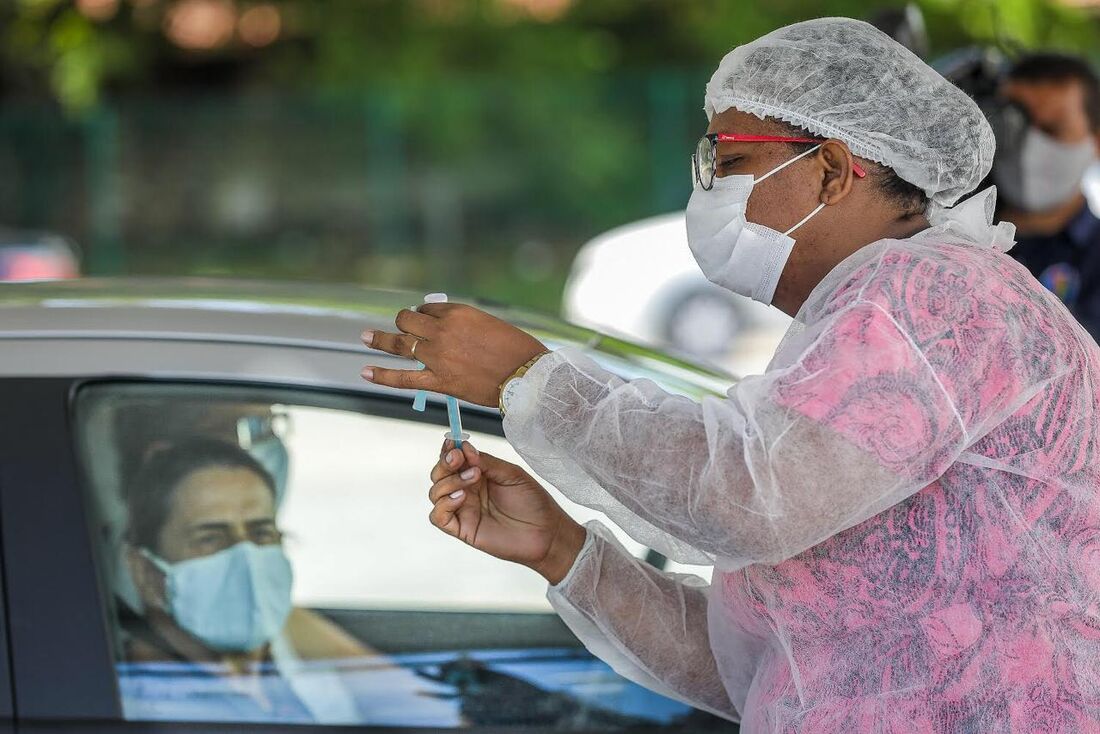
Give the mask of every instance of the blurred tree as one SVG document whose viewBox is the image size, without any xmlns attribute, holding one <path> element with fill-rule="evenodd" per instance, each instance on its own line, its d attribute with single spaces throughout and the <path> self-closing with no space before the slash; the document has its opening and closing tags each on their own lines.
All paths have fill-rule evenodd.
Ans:
<svg viewBox="0 0 1100 734">
<path fill-rule="evenodd" d="M 92 106 L 105 86 L 135 80 L 145 73 L 144 62 L 149 58 L 148 49 L 154 39 L 136 29 L 126 20 L 101 16 L 98 21 L 80 11 L 78 4 L 62 0 L 8 0 L 0 3 L 0 60 L 3 70 L 0 75 L 8 94 L 34 98 L 52 98 L 68 109 L 79 110 Z"/>
<path fill-rule="evenodd" d="M 478 74 L 507 78 L 515 85 L 549 76 L 562 79 L 649 68 L 708 68 L 727 50 L 788 22 L 825 15 L 865 17 L 878 8 L 901 4 L 887 0 L 776 0 L 751 6 L 717 0 L 5 0 L 0 3 L 0 45 L 7 91 L 30 95 L 47 93 L 72 110 L 90 106 L 105 89 L 144 86 L 171 68 L 187 70 L 215 64 L 235 80 L 255 84 L 275 83 L 330 90 L 380 81 L 399 85 L 425 83 Z M 972 41 L 1023 46 L 1056 46 L 1095 54 L 1098 21 L 1057 0 L 921 0 L 935 53 Z"/>
<path fill-rule="evenodd" d="M 440 281 L 452 246 L 495 264 L 493 291 L 521 301 L 530 286 L 503 264 L 503 253 L 527 252 L 533 262 L 551 252 L 556 277 L 563 277 L 573 248 L 589 236 L 622 222 L 682 207 L 690 188 L 686 155 L 702 128 L 702 88 L 716 61 L 730 48 L 790 22 L 827 15 L 867 16 L 904 0 L 775 0 L 752 4 L 715 0 L 0 0 L 0 127 L 17 175 L 0 181 L 0 215 L 17 224 L 61 229 L 89 246 L 90 260 L 101 272 L 124 267 L 153 272 L 242 271 L 250 257 L 264 272 L 341 278 L 356 271 L 374 282 Z M 921 0 L 934 56 L 962 45 L 1047 46 L 1097 53 L 1097 18 L 1052 0 Z"/>
</svg>

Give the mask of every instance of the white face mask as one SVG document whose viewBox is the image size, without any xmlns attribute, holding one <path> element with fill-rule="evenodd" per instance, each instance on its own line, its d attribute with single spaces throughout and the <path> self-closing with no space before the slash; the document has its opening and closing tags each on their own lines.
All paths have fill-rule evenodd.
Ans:
<svg viewBox="0 0 1100 734">
<path fill-rule="evenodd" d="M 1084 174 L 1098 156 L 1092 137 L 1072 145 L 1058 141 L 1037 128 L 1030 127 L 1025 134 L 1017 169 L 1013 166 L 1002 166 L 994 169 L 994 179 L 999 189 L 1008 201 L 1029 212 L 1043 212 L 1051 210 L 1066 202 L 1080 190 Z"/>
<path fill-rule="evenodd" d="M 179 626 L 213 650 L 225 652 L 245 652 L 254 650 L 273 639 L 282 629 L 291 610 L 292 569 L 281 545 L 259 546 L 250 542 L 241 542 L 227 549 L 210 555 L 170 564 L 147 550 L 142 551 L 165 575 L 167 609 Z"/>
<path fill-rule="evenodd" d="M 715 178 L 712 189 L 708 191 L 696 186 L 687 205 L 686 220 L 689 246 L 704 275 L 712 282 L 739 294 L 767 304 L 771 303 L 778 283 L 795 242 L 789 235 L 824 208 L 823 202 L 799 222 L 783 233 L 746 220 L 745 213 L 749 196 L 754 186 L 789 165 L 817 150 L 817 145 L 756 179 L 751 175 L 737 175 Z"/>
</svg>

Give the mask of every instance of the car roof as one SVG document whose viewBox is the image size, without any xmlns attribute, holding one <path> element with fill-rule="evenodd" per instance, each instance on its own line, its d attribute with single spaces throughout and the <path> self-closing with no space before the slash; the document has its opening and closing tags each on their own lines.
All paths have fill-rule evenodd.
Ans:
<svg viewBox="0 0 1100 734">
<path fill-rule="evenodd" d="M 23 351 L 48 342 L 53 345 L 52 357 L 72 353 L 68 360 L 75 375 L 89 372 L 80 364 L 83 357 L 101 366 L 90 371 L 118 373 L 118 368 L 106 370 L 105 346 L 127 350 L 144 365 L 155 364 L 156 354 L 149 355 L 148 345 L 199 345 L 224 344 L 226 349 L 260 348 L 345 356 L 362 361 L 373 354 L 375 361 L 383 356 L 364 347 L 358 339 L 362 329 L 392 329 L 395 312 L 421 302 L 422 294 L 408 291 L 308 283 L 279 283 L 214 279 L 180 279 L 123 278 L 117 279 L 88 279 L 28 284 L 0 284 L 0 343 L 8 342 L 0 361 L 0 375 L 20 373 L 10 367 L 16 342 Z M 578 346 L 625 378 L 650 377 L 679 393 L 697 396 L 724 392 L 734 379 L 720 370 L 569 324 L 556 317 L 498 305 L 478 303 L 489 312 L 532 333 L 552 348 Z M 192 349 L 187 360 L 197 359 Z"/>
</svg>

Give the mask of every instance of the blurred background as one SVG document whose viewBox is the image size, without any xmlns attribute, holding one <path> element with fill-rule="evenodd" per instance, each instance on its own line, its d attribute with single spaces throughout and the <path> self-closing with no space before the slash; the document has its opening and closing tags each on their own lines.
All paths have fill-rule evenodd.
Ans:
<svg viewBox="0 0 1100 734">
<path fill-rule="evenodd" d="M 949 60 L 969 49 L 1010 54 L 1019 49 L 1055 48 L 1097 56 L 1100 0 L 926 0 L 914 4 L 813 0 L 742 3 L 711 0 L 0 0 L 0 250 L 10 256 L 0 278 L 52 275 L 202 275 L 345 282 L 452 292 L 557 312 L 579 248 L 608 229 L 683 208 L 690 192 L 688 156 L 706 123 L 702 110 L 703 84 L 725 51 L 779 26 L 809 17 L 844 15 L 877 21 L 932 62 Z M 655 340 L 676 338 L 657 329 Z"/>
</svg>

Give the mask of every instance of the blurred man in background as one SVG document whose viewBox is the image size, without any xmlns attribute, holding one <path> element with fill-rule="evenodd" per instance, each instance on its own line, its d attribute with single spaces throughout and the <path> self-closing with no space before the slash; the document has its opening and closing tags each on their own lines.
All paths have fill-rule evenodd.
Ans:
<svg viewBox="0 0 1100 734">
<path fill-rule="evenodd" d="M 1100 334 L 1100 221 L 1090 209 L 1082 190 L 1082 179 L 1089 166 L 1096 162 L 1100 136 L 1100 82 L 1088 63 L 1077 57 L 1043 52 L 1021 58 L 1010 68 L 1002 89 L 1006 99 L 1020 107 L 1030 123 L 1018 138 L 998 141 L 998 154 L 993 173 L 1003 202 L 1002 218 L 1017 225 L 1018 243 L 1010 253 L 1025 266 L 1050 290 L 1054 291 L 1096 339 Z"/>
</svg>

